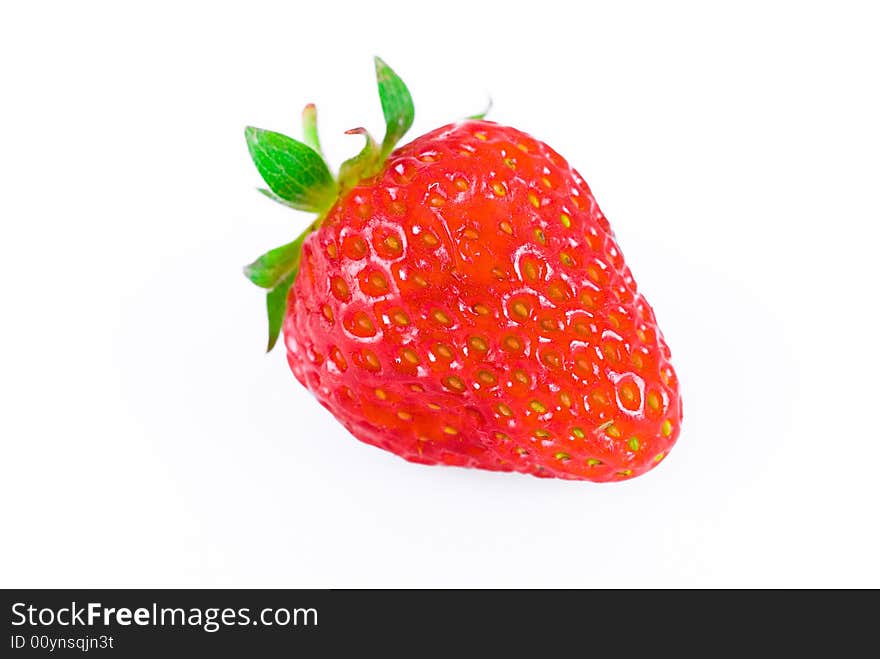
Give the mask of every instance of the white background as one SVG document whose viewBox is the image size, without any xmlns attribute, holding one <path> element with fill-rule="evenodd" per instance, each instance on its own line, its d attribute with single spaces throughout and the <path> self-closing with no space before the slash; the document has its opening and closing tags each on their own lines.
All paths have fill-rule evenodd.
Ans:
<svg viewBox="0 0 880 659">
<path fill-rule="evenodd" d="M 880 174 L 877 17 L 868 2 L 642 3 L 444 3 L 323 2 L 151 3 L 6 3 L 0 11 L 0 182 L 0 388 L 0 586 L 880 586 L 877 269 Z M 241 276 L 241 264 L 298 234 L 308 218 L 261 198 L 241 132 L 246 123 L 296 134 L 301 106 L 317 101 L 325 150 L 336 165 L 361 145 L 342 131 L 360 125 L 383 132 L 370 57 L 381 54 L 410 85 L 418 113 L 411 137 L 482 109 L 491 94 L 493 119 L 525 130 L 562 152 L 587 178 L 664 330 L 682 383 L 685 417 L 680 443 L 660 468 L 629 483 L 601 485 L 414 465 L 355 441 L 293 380 L 280 351 L 265 357 L 264 295 Z"/>
</svg>

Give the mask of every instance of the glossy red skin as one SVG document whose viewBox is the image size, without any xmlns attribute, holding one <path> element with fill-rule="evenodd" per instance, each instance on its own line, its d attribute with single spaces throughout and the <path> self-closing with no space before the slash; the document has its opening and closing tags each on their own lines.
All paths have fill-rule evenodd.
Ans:
<svg viewBox="0 0 880 659">
<path fill-rule="evenodd" d="M 434 130 L 392 153 L 383 172 L 340 198 L 320 228 L 305 241 L 300 271 L 290 294 L 284 328 L 289 363 L 295 375 L 357 438 L 415 462 L 523 472 L 538 476 L 607 481 L 626 479 L 648 471 L 664 458 L 680 434 L 681 406 L 677 380 L 651 307 L 638 292 L 607 222 L 583 179 L 553 150 L 520 131 L 483 121 L 465 121 Z"/>
</svg>

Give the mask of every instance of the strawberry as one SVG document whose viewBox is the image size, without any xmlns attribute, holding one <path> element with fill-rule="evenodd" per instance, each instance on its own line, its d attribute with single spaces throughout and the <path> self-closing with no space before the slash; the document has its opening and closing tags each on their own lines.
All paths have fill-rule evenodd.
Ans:
<svg viewBox="0 0 880 659">
<path fill-rule="evenodd" d="M 412 102 L 404 83 L 378 58 L 376 68 L 387 133 L 380 146 L 362 128 L 349 132 L 366 138 L 364 150 L 343 165 L 336 181 L 321 157 L 313 105 L 304 112 L 305 143 L 251 127 L 245 132 L 251 154 L 269 189 L 262 192 L 282 203 L 319 214 L 298 240 L 268 253 L 246 268 L 248 278 L 269 290 L 270 350 L 283 326 L 288 362 L 295 376 L 357 438 L 415 462 L 528 473 L 538 476 L 607 481 L 626 479 L 647 472 L 664 458 L 678 437 L 682 413 L 677 379 L 651 307 L 638 290 L 608 223 L 584 180 L 553 149 L 520 131 L 477 118 L 446 125 L 393 150 L 413 119 Z"/>
</svg>

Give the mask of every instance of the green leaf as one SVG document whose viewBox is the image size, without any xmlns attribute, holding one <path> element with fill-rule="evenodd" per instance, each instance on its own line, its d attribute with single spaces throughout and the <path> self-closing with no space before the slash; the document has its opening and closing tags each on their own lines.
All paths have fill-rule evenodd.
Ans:
<svg viewBox="0 0 880 659">
<path fill-rule="evenodd" d="M 251 282 L 262 288 L 271 289 L 275 288 L 290 272 L 294 272 L 298 269 L 302 244 L 307 234 L 305 233 L 292 242 L 269 251 L 244 268 L 244 274 Z"/>
<path fill-rule="evenodd" d="M 491 110 L 493 106 L 493 102 L 490 96 L 486 107 L 481 113 L 469 116 L 467 119 L 476 120 L 483 120 L 488 114 Z"/>
<path fill-rule="evenodd" d="M 300 265 L 302 245 L 309 234 L 318 228 L 320 222 L 316 219 L 295 241 L 269 251 L 244 268 L 244 275 L 256 285 L 268 290 L 266 303 L 269 325 L 269 335 L 267 352 L 273 348 L 280 333 L 286 309 L 287 295 L 296 278 Z"/>
<path fill-rule="evenodd" d="M 382 161 L 392 151 L 397 143 L 412 125 L 414 117 L 414 108 L 411 96 L 405 84 L 389 66 L 381 58 L 375 57 L 375 64 L 378 88 L 381 103 L 386 124 L 386 132 L 382 143 L 381 156 Z"/>
<path fill-rule="evenodd" d="M 295 279 L 297 272 L 293 271 L 284 277 L 267 295 L 266 302 L 269 325 L 269 334 L 267 348 L 267 352 L 271 351 L 275 345 L 280 334 L 286 310 L 288 293 Z"/>
<path fill-rule="evenodd" d="M 245 133 L 248 149 L 259 172 L 273 193 L 295 208 L 312 212 L 322 212 L 331 206 L 335 200 L 337 191 L 335 182 L 323 158 L 310 147 L 285 135 L 252 127 L 247 127 Z"/>
<path fill-rule="evenodd" d="M 258 193 L 259 192 L 269 199 L 275 202 L 284 206 L 298 210 L 304 210 L 293 203 L 281 198 L 274 193 L 270 190 L 266 188 L 257 188 Z"/>
<path fill-rule="evenodd" d="M 346 135 L 363 135 L 366 140 L 365 147 L 355 156 L 347 160 L 340 166 L 339 175 L 340 190 L 348 190 L 360 180 L 374 174 L 380 163 L 380 148 L 367 130 L 363 128 L 356 128 L 346 131 Z"/>
</svg>

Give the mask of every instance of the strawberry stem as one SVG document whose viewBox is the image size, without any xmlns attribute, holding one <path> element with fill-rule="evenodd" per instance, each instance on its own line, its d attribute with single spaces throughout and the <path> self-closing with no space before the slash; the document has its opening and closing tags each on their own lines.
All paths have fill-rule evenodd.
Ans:
<svg viewBox="0 0 880 659">
<path fill-rule="evenodd" d="M 387 157 L 412 124 L 414 116 L 412 99 L 406 85 L 378 56 L 375 62 L 378 91 L 387 129 L 380 147 L 364 128 L 357 128 L 346 132 L 365 136 L 366 144 L 359 153 L 342 164 L 338 179 L 334 178 L 323 156 L 317 130 L 317 112 L 314 104 L 307 104 L 302 113 L 303 143 L 283 134 L 252 127 L 246 128 L 245 135 L 251 156 L 268 189 L 259 188 L 260 192 L 274 201 L 294 209 L 317 213 L 318 217 L 292 242 L 268 252 L 245 267 L 245 274 L 253 283 L 267 290 L 267 312 L 269 323 L 268 351 L 272 349 L 279 337 L 287 307 L 287 297 L 299 270 L 302 245 L 309 234 L 318 229 L 329 211 L 339 198 L 359 182 L 380 172 Z"/>
<path fill-rule="evenodd" d="M 306 105 L 302 113 L 302 123 L 304 143 L 311 148 L 319 155 L 324 158 L 319 139 L 317 129 L 317 115 L 316 106 L 311 103 Z"/>
</svg>

